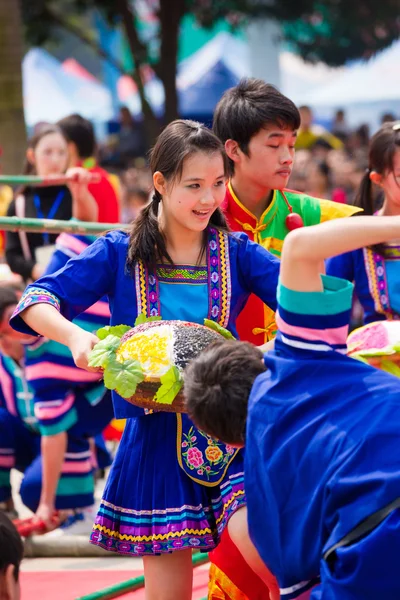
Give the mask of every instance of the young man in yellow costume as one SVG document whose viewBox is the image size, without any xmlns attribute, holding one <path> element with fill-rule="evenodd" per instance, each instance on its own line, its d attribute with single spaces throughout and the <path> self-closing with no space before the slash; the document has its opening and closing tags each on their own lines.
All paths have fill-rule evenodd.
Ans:
<svg viewBox="0 0 400 600">
<path fill-rule="evenodd" d="M 312 197 L 286 188 L 293 166 L 296 138 L 300 123 L 300 114 L 294 103 L 272 86 L 259 79 L 245 79 L 225 93 L 216 107 L 213 129 L 224 143 L 230 164 L 231 176 L 227 186 L 223 209 L 232 231 L 245 231 L 251 240 L 259 243 L 278 257 L 281 253 L 284 240 L 289 230 L 301 226 L 309 226 L 332 219 L 349 216 L 357 212 L 358 208 Z M 259 579 L 243 562 L 227 530 L 219 546 L 211 555 L 210 587 L 209 600 L 268 600 L 269 592 Z M 276 331 L 274 313 L 255 296 L 251 296 L 237 321 L 239 338 L 261 346 L 274 337 Z"/>
</svg>

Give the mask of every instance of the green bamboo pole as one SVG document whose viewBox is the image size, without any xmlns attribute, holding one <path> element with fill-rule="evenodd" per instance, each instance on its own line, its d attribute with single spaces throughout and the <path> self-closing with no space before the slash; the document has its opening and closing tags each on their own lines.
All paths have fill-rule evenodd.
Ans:
<svg viewBox="0 0 400 600">
<path fill-rule="evenodd" d="M 95 223 L 72 220 L 68 221 L 58 220 L 11 217 L 0 217 L 0 230 L 7 231 L 24 231 L 34 233 L 60 233 L 64 232 L 68 233 L 86 235 L 100 235 L 109 230 L 118 229 L 127 229 L 127 225 L 123 224 Z"/>
<path fill-rule="evenodd" d="M 77 179 L 76 175 L 68 176 L 62 174 L 58 175 L 53 175 L 41 177 L 30 175 L 0 175 L 0 185 L 25 185 L 38 187 L 64 185 Z M 89 183 L 97 183 L 101 180 L 101 176 L 96 173 L 91 173 L 90 179 Z"/>
<path fill-rule="evenodd" d="M 88 595 L 76 598 L 76 600 L 112 600 L 120 597 L 128 593 L 144 587 L 145 582 L 144 575 L 130 579 L 126 581 L 103 589 Z M 209 562 L 208 553 L 199 553 L 193 556 L 192 561 L 193 567 Z"/>
</svg>

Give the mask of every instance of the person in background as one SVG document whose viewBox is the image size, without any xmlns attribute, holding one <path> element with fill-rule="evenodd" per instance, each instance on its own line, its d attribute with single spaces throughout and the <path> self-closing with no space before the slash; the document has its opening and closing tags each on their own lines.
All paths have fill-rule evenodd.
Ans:
<svg viewBox="0 0 400 600">
<path fill-rule="evenodd" d="M 318 140 L 322 139 L 329 143 L 332 149 L 339 149 L 343 147 L 342 141 L 323 127 L 319 125 L 314 124 L 314 118 L 312 110 L 309 106 L 301 106 L 299 109 L 301 121 L 296 140 L 296 149 L 311 149 Z"/>
<path fill-rule="evenodd" d="M 123 201 L 121 217 L 121 222 L 126 224 L 130 223 L 135 220 L 141 211 L 149 202 L 151 198 L 149 192 L 138 187 L 129 188 L 124 190 L 123 197 Z"/>
<path fill-rule="evenodd" d="M 65 351 L 63 356 L 59 356 L 63 349 L 50 342 L 15 332 L 8 323 L 22 292 L 17 286 L 3 284 L 0 288 L 0 511 L 5 511 L 10 515 L 15 513 L 10 482 L 11 469 L 15 468 L 24 474 L 19 492 L 22 502 L 41 519 L 49 522 L 55 509 L 68 511 L 68 518 L 57 534 L 88 534 L 92 526 L 94 497 L 94 472 L 96 458 L 100 468 L 112 463 L 101 438 L 101 432 L 111 419 L 112 412 L 110 395 L 101 384 L 88 382 L 84 371 L 75 367 L 72 358 L 69 364 Z M 61 377 L 66 370 L 70 381 L 63 384 Z M 97 323 L 92 317 L 91 325 L 95 328 Z M 62 402 L 63 392 L 67 398 L 66 402 Z M 91 438 L 96 439 L 92 447 Z"/>
<path fill-rule="evenodd" d="M 350 133 L 350 128 L 346 120 L 345 113 L 343 109 L 339 109 L 336 113 L 332 125 L 332 134 L 342 141 L 345 142 L 348 137 Z"/>
<path fill-rule="evenodd" d="M 355 283 L 355 291 L 364 311 L 364 322 L 368 323 L 379 320 L 392 319 L 400 319 L 400 244 L 398 239 L 390 243 L 377 245 L 355 250 L 332 258 L 327 263 L 326 268 L 328 274 L 344 278 Z M 400 121 L 385 123 L 371 139 L 369 151 L 369 163 L 360 184 L 356 203 L 363 209 L 366 215 L 377 214 L 382 217 L 387 216 L 400 215 Z M 375 189 L 376 186 L 383 194 L 378 205 Z"/>
<path fill-rule="evenodd" d="M 60 128 L 54 125 L 43 125 L 29 142 L 26 157 L 26 165 L 23 173 L 30 175 L 37 175 L 41 177 L 65 174 L 76 179 L 65 185 L 56 185 L 44 187 L 33 187 L 25 186 L 16 191 L 15 198 L 8 207 L 7 216 L 14 216 L 30 218 L 68 220 L 74 215 L 79 220 L 92 220 L 98 213 L 97 206 L 88 187 L 89 175 L 84 169 L 78 167 L 68 168 L 68 149 L 67 142 Z M 38 233 L 20 232 L 6 232 L 6 260 L 12 272 L 20 275 L 25 281 L 38 279 L 43 273 L 49 257 L 42 249 L 53 246 L 58 234 Z"/>
<path fill-rule="evenodd" d="M 90 121 L 77 114 L 73 114 L 60 120 L 57 124 L 62 131 L 68 142 L 69 160 L 70 166 L 78 166 L 87 169 L 90 173 L 94 173 L 100 176 L 100 182 L 94 183 L 89 185 L 89 190 L 95 199 L 98 206 L 98 222 L 103 223 L 118 223 L 120 218 L 120 204 L 119 200 L 120 192 L 120 187 L 118 177 L 107 172 L 98 165 L 95 158 L 96 144 L 95 136 L 93 127 Z"/>
<path fill-rule="evenodd" d="M 22 541 L 15 527 L 6 515 L 0 513 L 0 596 L 1 600 L 20 600 L 21 595 L 19 578 L 20 566 L 23 558 L 24 550 Z"/>
<path fill-rule="evenodd" d="M 121 163 L 127 166 L 135 159 L 144 155 L 143 135 L 140 127 L 133 117 L 130 111 L 125 105 L 120 108 L 120 129 L 117 135 L 117 142 L 116 151 L 120 156 Z"/>
</svg>

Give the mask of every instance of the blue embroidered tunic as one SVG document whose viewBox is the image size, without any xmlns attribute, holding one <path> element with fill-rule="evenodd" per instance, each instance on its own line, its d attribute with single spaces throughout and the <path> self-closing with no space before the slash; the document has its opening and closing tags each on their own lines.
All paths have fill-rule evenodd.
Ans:
<svg viewBox="0 0 400 600">
<path fill-rule="evenodd" d="M 307 598 L 321 575 L 321 586 L 312 592 L 311 599 L 349 600 L 355 598 L 374 600 L 379 597 L 394 600 L 400 597 L 398 574 L 391 569 L 400 551 L 400 520 L 394 508 L 400 505 L 400 461 L 398 452 L 400 423 L 400 395 L 398 379 L 346 356 L 346 338 L 351 305 L 352 284 L 333 277 L 323 276 L 324 292 L 301 293 L 279 286 L 277 321 L 279 330 L 274 351 L 265 355 L 266 372 L 256 379 L 249 401 L 246 442 L 245 478 L 250 534 L 263 560 L 278 579 L 282 599 Z M 389 514 L 390 527 L 397 531 L 397 543 L 390 540 L 385 519 Z M 391 566 L 385 575 L 385 562 Z M 374 578 L 373 569 L 382 576 Z M 362 523 L 366 529 L 356 529 Z"/>
<path fill-rule="evenodd" d="M 360 249 L 334 257 L 328 260 L 326 266 L 327 274 L 343 278 L 354 282 L 356 295 L 364 310 L 364 322 L 368 323 L 379 320 L 398 319 L 400 314 L 400 246 L 396 244 L 389 244 L 384 247 L 383 256 L 375 252 L 370 248 Z"/>
<path fill-rule="evenodd" d="M 207 550 L 214 548 L 229 517 L 244 501 L 242 455 L 233 449 L 210 439 L 195 428 L 187 416 L 163 413 L 145 415 L 143 410 L 133 406 L 117 395 L 113 394 L 116 418 L 129 418 L 109 479 L 92 536 L 92 542 L 121 553 L 131 554 L 152 554 L 187 547 L 197 547 Z M 235 322 L 250 293 L 255 293 L 275 311 L 279 261 L 257 244 L 250 242 L 245 234 L 229 235 L 210 228 L 206 264 L 198 267 L 187 265 L 161 265 L 152 273 L 139 261 L 131 273 L 126 267 L 129 236 L 122 232 L 113 232 L 99 239 L 76 259 L 70 260 L 64 268 L 53 275 L 45 276 L 27 289 L 12 320 L 13 327 L 33 333 L 18 315 L 33 302 L 49 302 L 71 320 L 104 295 L 108 296 L 111 312 L 111 324 L 133 325 L 138 314 L 143 313 L 149 316 L 161 315 L 165 319 L 179 319 L 202 323 L 206 317 L 227 328 L 236 335 Z"/>
</svg>

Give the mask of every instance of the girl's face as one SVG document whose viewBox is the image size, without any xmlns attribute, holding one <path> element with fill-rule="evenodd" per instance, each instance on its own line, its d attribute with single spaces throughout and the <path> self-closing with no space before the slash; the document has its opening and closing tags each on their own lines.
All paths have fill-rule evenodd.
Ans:
<svg viewBox="0 0 400 600">
<path fill-rule="evenodd" d="M 400 148 L 398 148 L 395 154 L 393 164 L 393 171 L 387 171 L 382 178 L 380 184 L 384 192 L 386 201 L 389 202 L 398 207 L 400 206 Z"/>
<path fill-rule="evenodd" d="M 68 165 L 68 150 L 67 143 L 61 134 L 56 132 L 48 134 L 41 138 L 35 148 L 28 149 L 27 158 L 35 166 L 37 174 L 41 176 L 53 175 L 57 174 L 64 173 Z"/>
<path fill-rule="evenodd" d="M 224 163 L 221 154 L 217 152 L 210 154 L 198 152 L 185 159 L 181 178 L 172 182 L 166 181 L 160 172 L 156 172 L 153 177 L 155 187 L 161 194 L 163 198 L 162 206 L 163 216 L 166 225 L 173 222 L 188 230 L 201 232 L 206 228 L 214 211 L 221 205 L 225 196 L 225 186 Z"/>
</svg>

